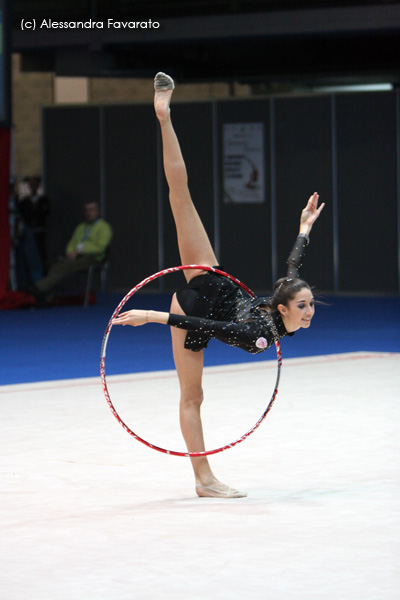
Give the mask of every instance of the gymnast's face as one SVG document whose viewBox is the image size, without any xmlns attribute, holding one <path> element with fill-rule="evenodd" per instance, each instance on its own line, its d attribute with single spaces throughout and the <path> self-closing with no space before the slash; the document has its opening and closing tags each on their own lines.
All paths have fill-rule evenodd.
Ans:
<svg viewBox="0 0 400 600">
<path fill-rule="evenodd" d="M 305 287 L 297 293 L 293 299 L 288 301 L 288 305 L 279 304 L 277 307 L 282 317 L 283 322 L 287 331 L 290 333 L 302 328 L 308 328 L 310 325 L 315 312 L 315 308 L 313 295 L 310 289 Z"/>
</svg>

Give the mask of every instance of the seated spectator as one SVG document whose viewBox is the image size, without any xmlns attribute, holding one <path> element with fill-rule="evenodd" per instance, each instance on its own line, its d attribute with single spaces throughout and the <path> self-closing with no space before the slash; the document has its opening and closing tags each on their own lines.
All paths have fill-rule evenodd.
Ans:
<svg viewBox="0 0 400 600">
<path fill-rule="evenodd" d="M 30 287 L 28 291 L 33 294 L 40 304 L 46 304 L 51 302 L 54 296 L 54 289 L 65 279 L 78 272 L 87 270 L 92 265 L 100 265 L 105 258 L 106 252 L 112 238 L 112 230 L 110 225 L 104 220 L 100 218 L 100 211 L 97 203 L 91 201 L 86 203 L 84 207 L 85 215 L 85 220 L 76 227 L 70 240 L 67 245 L 65 257 L 52 265 L 47 275 Z"/>
</svg>

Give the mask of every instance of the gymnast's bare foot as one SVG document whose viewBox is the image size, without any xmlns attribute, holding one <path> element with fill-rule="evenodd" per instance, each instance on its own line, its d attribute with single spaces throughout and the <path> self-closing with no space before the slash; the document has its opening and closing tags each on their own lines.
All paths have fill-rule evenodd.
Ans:
<svg viewBox="0 0 400 600">
<path fill-rule="evenodd" d="M 216 480 L 207 486 L 197 483 L 196 484 L 196 492 L 199 497 L 226 498 L 242 498 L 247 496 L 247 493 L 232 488 Z"/>
<path fill-rule="evenodd" d="M 155 75 L 154 82 L 155 93 L 154 102 L 155 110 L 157 117 L 161 123 L 165 122 L 169 119 L 170 109 L 169 107 L 174 87 L 174 82 L 172 78 L 164 73 L 160 72 Z"/>
</svg>

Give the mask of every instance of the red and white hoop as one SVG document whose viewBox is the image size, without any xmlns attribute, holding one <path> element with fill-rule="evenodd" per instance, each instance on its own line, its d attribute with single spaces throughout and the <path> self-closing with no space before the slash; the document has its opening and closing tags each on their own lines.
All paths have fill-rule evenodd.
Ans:
<svg viewBox="0 0 400 600">
<path fill-rule="evenodd" d="M 271 409 L 277 395 L 282 363 L 282 358 L 280 345 L 278 339 L 275 343 L 278 363 L 276 380 L 273 392 L 269 402 L 263 413 L 252 428 L 240 437 L 234 441 L 221 447 L 211 450 L 199 452 L 185 452 L 169 450 L 155 445 L 143 439 L 127 426 L 125 422 L 121 419 L 113 405 L 108 391 L 105 370 L 105 362 L 107 342 L 112 328 L 112 323 L 128 300 L 139 290 L 156 279 L 165 275 L 179 271 L 195 269 L 214 272 L 223 276 L 233 281 L 238 285 L 252 297 L 256 295 L 245 285 L 236 278 L 217 268 L 207 266 L 193 265 L 185 265 L 165 269 L 154 274 L 146 278 L 131 289 L 118 305 L 110 319 L 104 334 L 101 350 L 101 356 L 100 371 L 103 390 L 108 404 L 113 414 L 117 420 L 128 433 L 138 441 L 151 448 L 160 452 L 176 456 L 193 457 L 205 456 L 218 453 L 233 447 L 242 442 L 254 432 L 259 426 Z"/>
</svg>

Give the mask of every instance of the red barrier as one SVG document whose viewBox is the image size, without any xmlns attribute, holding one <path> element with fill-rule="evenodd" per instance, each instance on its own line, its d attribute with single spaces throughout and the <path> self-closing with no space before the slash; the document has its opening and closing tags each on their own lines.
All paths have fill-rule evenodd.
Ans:
<svg viewBox="0 0 400 600">
<path fill-rule="evenodd" d="M 10 132 L 9 128 L 0 128 L 0 299 L 6 294 L 8 282 L 9 274 L 10 246 L 9 211 L 9 197 L 10 175 Z"/>
</svg>

